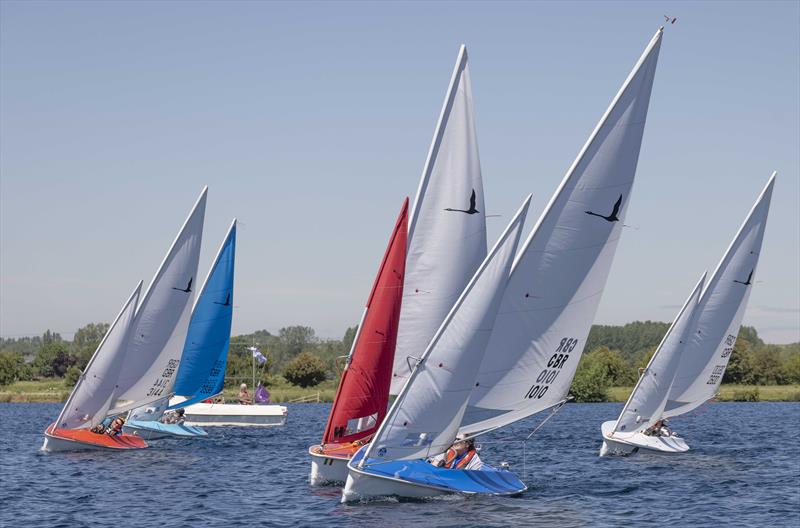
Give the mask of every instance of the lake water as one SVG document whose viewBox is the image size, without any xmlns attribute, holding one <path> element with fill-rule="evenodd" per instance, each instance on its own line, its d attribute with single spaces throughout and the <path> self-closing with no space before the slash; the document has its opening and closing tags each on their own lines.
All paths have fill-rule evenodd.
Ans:
<svg viewBox="0 0 800 528">
<path fill-rule="evenodd" d="M 517 498 L 455 497 L 425 501 L 382 501 L 351 505 L 339 504 L 339 488 L 311 489 L 306 482 L 310 466 L 306 448 L 319 440 L 330 405 L 326 404 L 289 405 L 289 420 L 284 428 L 209 428 L 209 439 L 190 441 L 163 440 L 151 442 L 151 449 L 122 453 L 96 452 L 47 454 L 39 452 L 43 429 L 58 415 L 60 404 L 0 404 L 0 527 L 145 526 L 149 527 L 364 526 L 379 528 L 426 526 L 456 527 L 515 526 L 642 526 L 800 526 L 800 403 L 717 403 L 672 422 L 693 449 L 689 453 L 671 456 L 638 454 L 627 458 L 598 458 L 601 421 L 616 418 L 622 404 L 568 404 L 526 443 L 520 442 L 542 417 L 536 417 L 484 439 L 481 456 L 488 464 L 506 460 L 531 489 Z"/>
</svg>

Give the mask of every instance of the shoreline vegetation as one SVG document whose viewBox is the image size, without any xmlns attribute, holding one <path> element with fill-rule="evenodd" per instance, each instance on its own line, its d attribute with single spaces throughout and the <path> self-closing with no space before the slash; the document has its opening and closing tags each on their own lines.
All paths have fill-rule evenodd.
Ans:
<svg viewBox="0 0 800 528">
<path fill-rule="evenodd" d="M 71 389 L 65 386 L 63 378 L 53 378 L 44 380 L 26 381 L 19 381 L 0 388 L 0 403 L 63 403 L 69 395 Z M 723 384 L 720 388 L 720 393 L 714 402 L 800 402 L 800 384 L 784 385 L 763 385 Z M 327 380 L 316 386 L 304 388 L 294 386 L 284 381 L 278 382 L 269 387 L 272 403 L 331 403 L 335 397 L 336 385 L 332 380 Z M 625 403 L 634 386 L 617 386 L 608 388 L 606 402 Z M 228 403 L 236 403 L 238 396 L 238 389 L 234 387 L 226 388 L 223 394 Z M 599 402 L 582 402 L 586 403 L 601 403 Z"/>
<path fill-rule="evenodd" d="M 227 402 L 237 402 L 239 385 L 246 382 L 252 396 L 256 384 L 262 383 L 271 394 L 274 403 L 312 402 L 329 402 L 333 400 L 344 363 L 356 333 L 356 327 L 348 328 L 341 339 L 324 339 L 317 336 L 313 328 L 305 326 L 288 326 L 273 334 L 266 330 L 231 337 L 228 353 L 224 397 Z M 91 323 L 77 330 L 71 342 L 48 330 L 40 336 L 15 338 L 0 338 L 0 402 L 64 402 L 108 328 L 105 323 Z M 642 370 L 648 363 L 669 326 L 664 322 L 638 321 L 619 326 L 594 325 L 586 341 L 570 390 L 575 402 L 622 402 L 626 401 Z M 718 401 L 800 401 L 800 342 L 783 345 L 765 343 L 754 328 L 745 326 L 741 328 L 723 378 Z"/>
</svg>

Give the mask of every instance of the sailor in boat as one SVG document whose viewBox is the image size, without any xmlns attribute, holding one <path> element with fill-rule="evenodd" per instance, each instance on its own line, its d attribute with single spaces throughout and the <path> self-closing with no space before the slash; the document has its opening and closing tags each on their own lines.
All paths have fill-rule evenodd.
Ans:
<svg viewBox="0 0 800 528">
<path fill-rule="evenodd" d="M 644 434 L 648 436 L 667 437 L 672 436 L 672 432 L 668 427 L 668 423 L 666 419 L 663 419 L 658 421 L 645 431 Z"/>
<path fill-rule="evenodd" d="M 160 418 L 159 422 L 166 424 L 175 424 L 179 425 L 184 423 L 185 419 L 184 415 L 185 411 L 182 407 L 173 412 L 166 413 Z"/>
<path fill-rule="evenodd" d="M 110 436 L 116 436 L 122 433 L 122 429 L 125 422 L 125 420 L 122 416 L 118 416 L 112 421 L 104 433 Z"/>
<path fill-rule="evenodd" d="M 240 386 L 239 397 L 239 404 L 246 405 L 251 404 L 250 398 L 246 383 L 242 383 Z"/>
<path fill-rule="evenodd" d="M 479 456 L 474 442 L 474 438 L 466 438 L 464 434 L 459 434 L 453 444 L 446 452 L 429 459 L 430 463 L 439 467 L 450 469 L 480 470 L 483 464 Z"/>
</svg>

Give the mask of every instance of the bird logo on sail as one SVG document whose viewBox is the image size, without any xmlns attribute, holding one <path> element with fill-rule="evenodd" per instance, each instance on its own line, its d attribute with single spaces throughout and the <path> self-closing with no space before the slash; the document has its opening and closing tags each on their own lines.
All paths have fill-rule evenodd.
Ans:
<svg viewBox="0 0 800 528">
<path fill-rule="evenodd" d="M 747 286 L 752 284 L 751 280 L 753 275 L 754 269 L 751 269 L 751 271 L 748 276 L 746 281 L 733 280 L 733 282 L 741 284 Z"/>
<path fill-rule="evenodd" d="M 469 209 L 465 210 L 464 209 L 446 208 L 443 210 L 453 212 L 461 212 L 470 215 L 475 214 L 479 212 L 476 208 L 476 193 L 473 188 L 470 199 Z"/>
<path fill-rule="evenodd" d="M 618 199 L 614 205 L 611 214 L 607 216 L 590 211 L 585 211 L 586 214 L 590 215 L 597 216 L 604 219 L 609 222 L 615 222 L 620 220 L 618 216 L 622 203 L 623 196 L 621 194 Z"/>
<path fill-rule="evenodd" d="M 176 287 L 173 287 L 172 289 L 186 293 L 190 293 L 192 291 L 191 289 L 193 277 L 192 279 L 191 276 L 185 289 Z"/>
<path fill-rule="evenodd" d="M 231 305 L 230 300 L 230 293 L 228 293 L 226 297 L 226 299 L 224 303 L 216 302 L 215 300 L 214 304 L 217 304 L 223 306 L 229 306 Z"/>
</svg>

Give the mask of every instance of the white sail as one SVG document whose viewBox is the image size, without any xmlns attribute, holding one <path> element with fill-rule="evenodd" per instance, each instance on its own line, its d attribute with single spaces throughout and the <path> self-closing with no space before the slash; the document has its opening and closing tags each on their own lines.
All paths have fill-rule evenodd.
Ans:
<svg viewBox="0 0 800 528">
<path fill-rule="evenodd" d="M 529 195 L 523 204 L 464 290 L 438 330 L 404 386 L 377 432 L 365 457 L 372 455 L 384 459 L 414 459 L 444 452 L 454 440 L 478 371 L 509 274 L 530 200 Z"/>
<path fill-rule="evenodd" d="M 57 428 L 72 429 L 92 427 L 102 422 L 105 417 L 116 389 L 116 385 L 129 337 L 142 285 L 141 281 L 132 293 L 111 325 L 84 369 L 56 422 Z"/>
<path fill-rule="evenodd" d="M 700 295 L 706 276 L 705 272 L 698 282 L 670 327 L 638 380 L 615 425 L 614 431 L 630 433 L 640 431 L 650 427 L 660 419 L 666 405 L 671 385 L 675 377 L 682 353 L 692 333 Z"/>
<path fill-rule="evenodd" d="M 157 272 L 137 310 L 129 345 L 118 383 L 120 388 L 111 413 L 118 413 L 162 399 L 170 394 L 183 350 L 197 285 L 197 272 L 207 193 L 208 188 L 204 188 L 193 209 L 176 238 Z"/>
<path fill-rule="evenodd" d="M 408 249 L 404 289 L 390 394 L 397 394 L 409 376 L 408 357 L 420 357 L 446 315 L 486 255 L 487 250 L 484 199 L 476 132 L 469 68 L 466 47 L 462 45 L 425 165 L 409 222 Z"/>
<path fill-rule="evenodd" d="M 480 385 L 472 394 L 462 429 L 466 433 L 477 433 L 513 422 L 557 404 L 566 397 L 602 294 L 621 233 L 634 179 L 663 30 L 659 28 L 556 191 L 516 259 L 478 378 Z"/>
<path fill-rule="evenodd" d="M 773 173 L 705 288 L 699 303 L 694 331 L 681 358 L 677 374 L 671 388 L 664 416 L 671 417 L 689 412 L 716 395 L 735 343 L 755 276 L 765 230 L 776 173 Z"/>
</svg>

